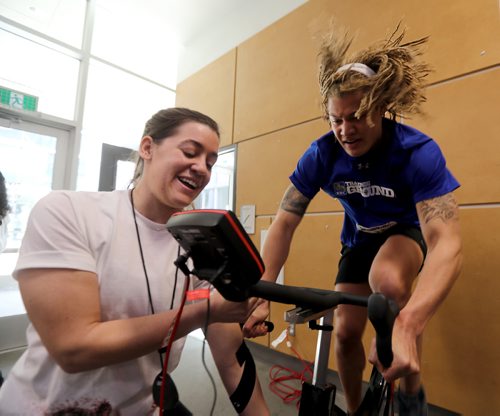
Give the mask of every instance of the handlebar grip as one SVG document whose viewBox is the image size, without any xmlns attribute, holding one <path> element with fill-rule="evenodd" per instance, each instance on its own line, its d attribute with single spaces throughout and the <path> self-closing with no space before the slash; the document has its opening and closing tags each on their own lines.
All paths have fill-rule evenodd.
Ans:
<svg viewBox="0 0 500 416">
<path fill-rule="evenodd" d="M 263 322 L 266 327 L 268 333 L 272 332 L 274 329 L 274 323 L 266 320 L 267 321 L 263 321 Z M 244 323 L 240 323 L 240 328 L 243 328 Z"/>
<path fill-rule="evenodd" d="M 394 322 L 399 313 L 399 308 L 395 302 L 386 298 L 382 293 L 373 293 L 368 299 L 368 315 L 376 332 L 376 345 L 378 357 L 382 365 L 386 368 L 390 367 L 393 359 L 392 344 L 392 333 Z"/>
<path fill-rule="evenodd" d="M 265 327 L 266 325 L 267 330 L 269 333 L 273 331 L 274 329 L 274 323 L 270 321 L 264 321 Z"/>
</svg>

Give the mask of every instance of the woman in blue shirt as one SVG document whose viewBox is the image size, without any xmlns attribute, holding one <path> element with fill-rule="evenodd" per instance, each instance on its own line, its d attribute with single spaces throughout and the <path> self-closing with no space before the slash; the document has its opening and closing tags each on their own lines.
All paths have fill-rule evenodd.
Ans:
<svg viewBox="0 0 500 416">
<path fill-rule="evenodd" d="M 383 369 L 372 349 L 369 360 L 378 365 L 387 381 L 401 378 L 398 396 L 400 415 L 427 415 L 427 406 L 420 378 L 421 341 L 423 330 L 449 292 L 461 269 L 462 256 L 457 203 L 452 192 L 460 185 L 446 167 L 445 160 L 436 142 L 417 130 L 395 121 L 397 116 L 418 113 L 424 100 L 424 79 L 429 71 L 427 65 L 418 61 L 419 47 L 427 39 L 401 44 L 405 32 L 354 54 L 347 55 L 352 40 L 345 35 L 332 32 L 326 37 L 320 51 L 319 81 L 325 116 L 332 130 L 314 141 L 299 160 L 277 214 L 269 230 L 263 252 L 266 270 L 263 280 L 275 280 L 288 255 L 293 235 L 314 196 L 321 190 L 340 201 L 345 211 L 343 230 L 341 235 L 342 249 L 335 289 L 360 295 L 380 292 L 397 301 L 401 309 L 394 326 L 393 339 L 394 361 L 390 367 Z M 335 311 L 335 353 L 349 413 L 355 413 L 361 401 L 362 375 L 366 360 L 361 338 L 366 324 L 366 309 L 342 304 Z M 257 336 L 263 332 L 259 324 L 268 313 L 268 303 L 263 303 L 243 327 L 247 336 Z M 412 293 L 412 285 L 418 274 L 418 280 Z"/>
</svg>

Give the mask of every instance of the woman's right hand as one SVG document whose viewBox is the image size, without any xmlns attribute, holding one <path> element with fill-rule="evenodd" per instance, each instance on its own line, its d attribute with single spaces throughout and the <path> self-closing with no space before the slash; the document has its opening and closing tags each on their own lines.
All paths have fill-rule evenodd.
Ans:
<svg viewBox="0 0 500 416">
<path fill-rule="evenodd" d="M 227 323 L 232 322 L 241 323 L 246 321 L 258 305 L 259 299 L 253 297 L 241 302 L 234 302 L 224 299 L 218 291 L 214 290 L 211 295 L 210 300 L 210 323 L 219 322 L 225 322 Z"/>
<path fill-rule="evenodd" d="M 259 298 L 257 307 L 246 321 L 242 328 L 244 336 L 248 338 L 254 338 L 260 336 L 266 335 L 269 331 L 267 327 L 264 322 L 269 315 L 269 302 Z"/>
</svg>

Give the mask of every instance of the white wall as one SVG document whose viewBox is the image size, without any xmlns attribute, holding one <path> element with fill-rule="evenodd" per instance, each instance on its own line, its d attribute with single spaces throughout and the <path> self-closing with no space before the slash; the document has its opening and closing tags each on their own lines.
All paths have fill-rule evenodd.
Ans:
<svg viewBox="0 0 500 416">
<path fill-rule="evenodd" d="M 184 47 L 180 51 L 178 71 L 178 82 L 180 82 L 221 56 L 244 41 L 286 15 L 303 4 L 308 0 L 229 0 L 232 6 L 228 8 L 228 2 L 213 2 L 213 0 L 204 0 L 213 7 L 218 5 L 220 9 L 218 13 L 210 13 L 210 20 L 198 21 L 200 27 L 199 31 L 191 29 L 190 33 L 191 37 L 183 40 Z"/>
</svg>

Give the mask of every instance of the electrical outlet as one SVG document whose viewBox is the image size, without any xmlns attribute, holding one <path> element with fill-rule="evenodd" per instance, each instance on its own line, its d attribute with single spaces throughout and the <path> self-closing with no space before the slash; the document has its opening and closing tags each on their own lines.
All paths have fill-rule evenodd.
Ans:
<svg viewBox="0 0 500 416">
<path fill-rule="evenodd" d="M 289 336 L 290 336 L 294 337 L 295 335 L 295 323 L 290 323 L 288 328 L 288 332 Z"/>
</svg>

